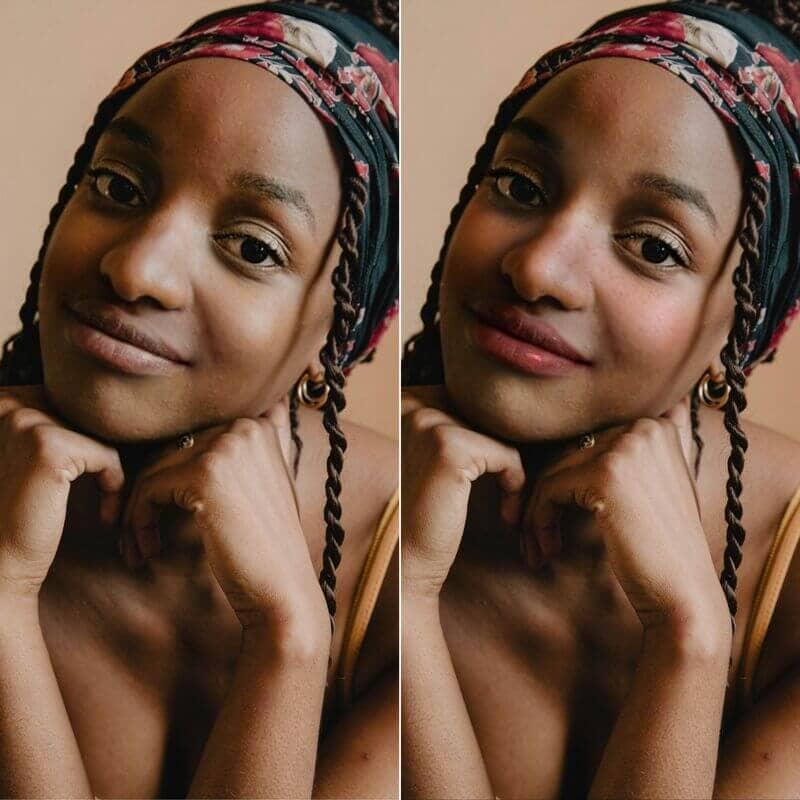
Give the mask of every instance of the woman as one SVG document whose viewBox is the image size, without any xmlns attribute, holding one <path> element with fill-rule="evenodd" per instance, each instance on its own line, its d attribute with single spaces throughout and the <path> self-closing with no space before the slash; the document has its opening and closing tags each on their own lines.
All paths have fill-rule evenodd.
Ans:
<svg viewBox="0 0 800 800">
<path fill-rule="evenodd" d="M 390 796 L 396 792 L 396 590 L 390 565 L 394 541 L 394 444 L 340 420 L 346 372 L 370 355 L 396 304 L 396 49 L 374 24 L 397 36 L 391 8 L 281 2 L 234 8 L 207 17 L 138 60 L 101 104 L 54 207 L 20 318 L 24 326 L 4 347 L 0 404 L 4 531 L 0 540 L 1 686 L 0 783 L 4 796 L 337 796 Z"/>
<path fill-rule="evenodd" d="M 501 106 L 454 209 L 422 315 L 423 329 L 406 347 L 404 416 L 403 641 L 403 781 L 411 797 L 794 797 L 800 788 L 795 759 L 799 663 L 793 616 L 800 602 L 796 565 L 789 568 L 798 531 L 800 447 L 759 426 L 741 424 L 746 373 L 773 353 L 797 306 L 798 260 L 798 21 L 769 16 L 759 7 L 677 2 L 629 9 L 599 21 L 586 34 L 542 57 Z"/>
</svg>

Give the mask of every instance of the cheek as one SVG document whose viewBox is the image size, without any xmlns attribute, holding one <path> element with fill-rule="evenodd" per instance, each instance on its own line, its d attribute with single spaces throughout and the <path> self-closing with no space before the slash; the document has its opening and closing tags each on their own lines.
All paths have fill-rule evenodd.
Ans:
<svg viewBox="0 0 800 800">
<path fill-rule="evenodd" d="M 330 298 L 317 296 L 322 293 L 308 287 L 298 276 L 275 276 L 269 279 L 267 284 L 241 283 L 234 292 L 206 292 L 197 297 L 199 336 L 206 344 L 203 368 L 213 376 L 213 385 L 227 392 L 232 385 L 249 386 L 260 400 L 276 399 L 290 388 L 319 350 L 330 322 Z"/>
<path fill-rule="evenodd" d="M 700 336 L 703 326 L 703 304 L 699 281 L 692 285 L 687 279 L 685 287 L 670 286 L 665 283 L 656 284 L 632 275 L 629 280 L 617 280 L 614 286 L 599 286 L 595 293 L 600 325 L 605 328 L 605 338 L 608 344 L 607 357 L 616 368 L 632 365 L 650 372 L 656 364 L 663 368 L 685 361 Z"/>
<path fill-rule="evenodd" d="M 113 241 L 114 231 L 110 224 L 102 224 L 97 217 L 83 212 L 80 197 L 77 193 L 64 210 L 52 234 L 46 253 L 41 285 L 47 295 L 49 286 L 69 286 L 76 280 L 100 263 L 103 254 Z"/>
</svg>

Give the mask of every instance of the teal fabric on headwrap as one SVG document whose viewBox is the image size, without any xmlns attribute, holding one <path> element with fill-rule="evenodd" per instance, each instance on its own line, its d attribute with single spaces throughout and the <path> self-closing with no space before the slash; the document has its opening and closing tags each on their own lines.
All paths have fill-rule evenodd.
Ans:
<svg viewBox="0 0 800 800">
<path fill-rule="evenodd" d="M 760 267 L 751 284 L 759 316 L 751 334 L 743 366 L 749 372 L 758 362 L 770 359 L 793 317 L 800 311 L 800 93 L 800 47 L 769 22 L 753 15 L 722 7 L 689 1 L 652 4 L 630 8 L 602 18 L 575 40 L 550 50 L 529 69 L 511 94 L 522 102 L 558 72 L 579 61 L 602 57 L 633 57 L 668 69 L 699 92 L 738 134 L 752 161 L 752 169 L 766 182 L 768 197 L 765 219 L 759 237 Z"/>
<path fill-rule="evenodd" d="M 367 199 L 364 218 L 359 228 L 359 267 L 350 280 L 357 317 L 340 364 L 347 372 L 359 361 L 368 360 L 398 307 L 399 176 L 398 55 L 396 47 L 377 30 L 354 15 L 289 1 L 231 8 L 201 19 L 175 39 L 147 51 L 122 77 L 110 95 L 130 91 L 170 65 L 192 58 L 219 57 L 239 59 L 270 71 L 299 93 L 326 122 L 335 128 L 352 163 L 352 169 L 366 183 Z"/>
</svg>

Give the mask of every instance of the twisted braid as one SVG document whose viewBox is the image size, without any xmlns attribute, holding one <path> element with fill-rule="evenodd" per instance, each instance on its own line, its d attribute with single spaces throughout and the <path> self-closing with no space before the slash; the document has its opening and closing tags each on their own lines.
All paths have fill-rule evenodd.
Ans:
<svg viewBox="0 0 800 800">
<path fill-rule="evenodd" d="M 293 473 L 296 480 L 297 477 L 301 452 L 303 447 L 303 442 L 299 435 L 299 421 L 298 412 L 299 400 L 297 394 L 297 385 L 295 385 L 290 393 L 289 400 L 289 408 L 290 430 L 291 439 L 295 446 L 295 455 L 293 461 Z"/>
<path fill-rule="evenodd" d="M 702 438 L 699 433 L 699 396 L 697 392 L 697 385 L 691 393 L 690 404 L 690 417 L 691 421 L 692 437 L 697 449 L 694 465 L 695 480 L 699 477 L 699 471 L 701 459 L 701 454 L 704 447 L 704 443 Z"/>
<path fill-rule="evenodd" d="M 334 292 L 334 320 L 325 345 L 319 354 L 329 391 L 323 410 L 323 425 L 329 436 L 330 452 L 327 461 L 326 498 L 324 512 L 326 527 L 326 542 L 323 554 L 323 563 L 319 579 L 328 607 L 332 633 L 334 628 L 336 571 L 341 559 L 341 549 L 344 539 L 344 531 L 341 522 L 341 505 L 339 501 L 343 455 L 347 445 L 346 439 L 338 424 L 338 416 L 345 406 L 344 386 L 345 377 L 341 364 L 350 332 L 356 320 L 356 310 L 352 302 L 351 276 L 356 276 L 359 262 L 358 231 L 363 220 L 367 200 L 367 188 L 363 180 L 354 175 L 346 180 L 346 208 L 338 238 L 342 253 L 332 277 Z"/>
<path fill-rule="evenodd" d="M 43 383 L 43 375 L 38 326 L 38 292 L 44 260 L 53 231 L 67 204 L 72 197 L 88 165 L 98 140 L 104 129 L 124 100 L 122 94 L 112 98 L 107 98 L 100 103 L 82 144 L 77 150 L 57 199 L 51 210 L 37 258 L 30 271 L 29 282 L 24 301 L 19 312 L 22 329 L 13 334 L 4 342 L 0 364 L 0 385 L 21 385 Z"/>
<path fill-rule="evenodd" d="M 743 365 L 749 335 L 757 319 L 757 311 L 750 286 L 751 278 L 757 273 L 759 262 L 759 230 L 764 220 L 768 199 L 766 186 L 762 178 L 750 177 L 747 188 L 748 204 L 743 227 L 739 235 L 739 241 L 743 249 L 741 260 L 733 276 L 736 306 L 733 326 L 720 357 L 725 368 L 725 379 L 731 391 L 724 413 L 724 423 L 730 437 L 731 451 L 728 460 L 727 500 L 725 510 L 727 529 L 724 563 L 720 578 L 730 612 L 732 629 L 735 634 L 737 570 L 741 563 L 745 531 L 742 525 L 742 506 L 740 500 L 742 488 L 741 478 L 748 441 L 739 424 L 739 416 L 746 406 L 745 388 L 746 382 Z"/>
<path fill-rule="evenodd" d="M 414 385 L 440 383 L 443 379 L 439 322 L 439 291 L 445 258 L 454 231 L 467 205 L 472 198 L 489 165 L 500 138 L 522 103 L 520 97 L 508 98 L 500 105 L 484 142 L 478 150 L 457 202 L 451 211 L 448 224 L 437 260 L 431 272 L 431 280 L 420 315 L 423 326 L 422 330 L 411 336 L 405 344 L 402 359 L 402 385 Z"/>
</svg>

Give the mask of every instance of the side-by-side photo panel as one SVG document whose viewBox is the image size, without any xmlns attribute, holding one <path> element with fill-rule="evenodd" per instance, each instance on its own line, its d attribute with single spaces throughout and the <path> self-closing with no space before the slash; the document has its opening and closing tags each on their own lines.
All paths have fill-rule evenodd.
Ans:
<svg viewBox="0 0 800 800">
<path fill-rule="evenodd" d="M 404 0 L 403 8 L 402 563 L 402 787 L 407 798 L 683 798 L 796 796 L 800 790 L 795 700 L 800 659 L 794 622 L 800 602 L 800 443 L 795 401 L 800 334 L 791 324 L 800 298 L 800 15 L 787 3 L 693 1 L 643 5 L 603 0 L 539 4 Z"/>
<path fill-rule="evenodd" d="M 7 42 L 1 79 L 7 113 L 2 135 L 4 271 L 1 304 L 0 425 L 0 797 L 130 797 L 387 798 L 399 796 L 399 329 L 399 10 L 396 2 L 287 0 L 233 6 L 217 0 L 104 4 L 91 0 L 44 4 L 10 0 L 0 7 Z"/>
</svg>

